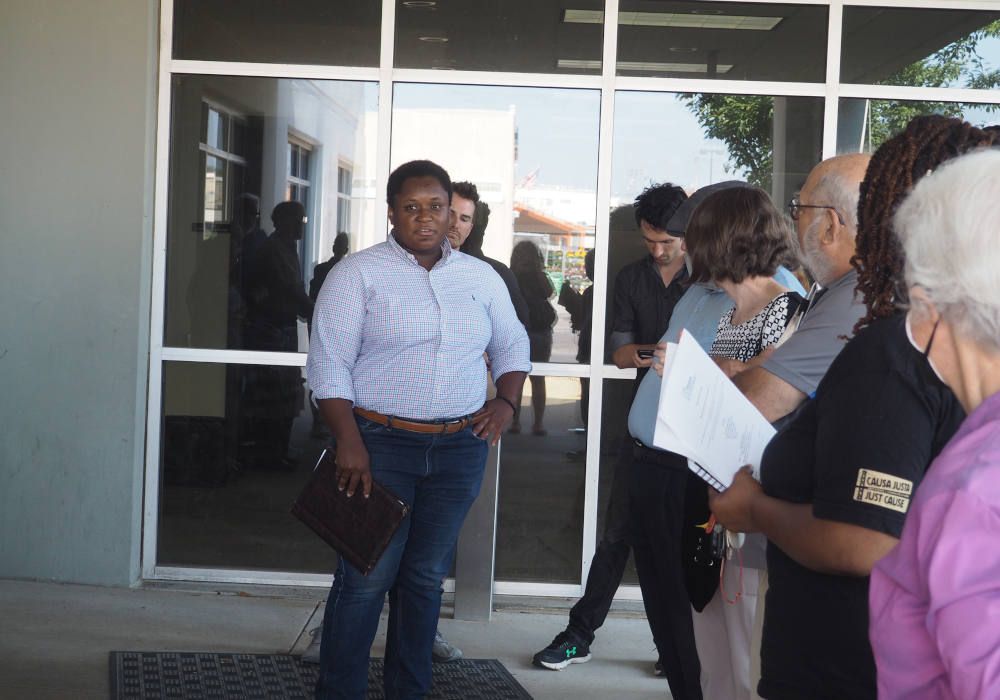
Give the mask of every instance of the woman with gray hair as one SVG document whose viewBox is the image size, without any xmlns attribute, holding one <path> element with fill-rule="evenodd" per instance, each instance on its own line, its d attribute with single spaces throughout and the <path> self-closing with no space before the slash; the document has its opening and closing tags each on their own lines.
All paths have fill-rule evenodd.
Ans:
<svg viewBox="0 0 1000 700">
<path fill-rule="evenodd" d="M 924 354 L 937 375 L 954 391 L 968 415 L 952 439 L 931 465 L 914 498 L 898 545 L 873 567 L 870 589 L 870 636 L 878 670 L 879 698 L 1000 698 L 1000 561 L 995 547 L 1000 538 L 1000 250 L 997 245 L 1000 228 L 1000 150 L 988 149 L 958 158 L 922 180 L 899 209 L 894 221 L 905 256 L 905 275 L 909 288 L 910 308 L 906 319 L 909 341 Z"/>
</svg>

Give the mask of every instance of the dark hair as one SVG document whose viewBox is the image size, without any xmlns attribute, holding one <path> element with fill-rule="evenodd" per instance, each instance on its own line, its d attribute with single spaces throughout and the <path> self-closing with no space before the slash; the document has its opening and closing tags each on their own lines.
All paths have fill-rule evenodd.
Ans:
<svg viewBox="0 0 1000 700">
<path fill-rule="evenodd" d="M 349 250 L 349 234 L 345 232 L 339 232 L 335 237 L 332 247 L 332 253 L 343 255 Z"/>
<path fill-rule="evenodd" d="M 452 183 L 452 194 L 457 195 L 465 199 L 470 200 L 475 203 L 478 203 L 480 199 L 477 188 L 475 184 L 467 181 L 458 182 Z"/>
<path fill-rule="evenodd" d="M 452 192 L 452 184 L 448 174 L 440 165 L 428 160 L 414 160 L 403 164 L 396 168 L 389 176 L 387 187 L 387 202 L 390 207 L 394 207 L 394 199 L 400 192 L 406 179 L 430 176 L 438 180 L 442 187 L 448 194 L 449 203 Z"/>
<path fill-rule="evenodd" d="M 707 282 L 713 280 L 730 280 L 737 284 L 750 277 L 774 275 L 779 265 L 794 259 L 793 232 L 789 223 L 765 191 L 757 187 L 737 187 L 719 190 L 707 196 L 692 213 L 685 237 L 686 245 L 692 264 L 691 282 Z"/>
<path fill-rule="evenodd" d="M 686 194 L 683 189 L 670 183 L 652 185 L 644 190 L 634 201 L 634 213 L 636 225 L 641 225 L 641 221 L 645 221 L 654 228 L 666 231 L 668 222 L 674 213 L 687 198 Z"/>
<path fill-rule="evenodd" d="M 295 200 L 289 200 L 278 203 L 273 209 L 271 213 L 271 219 L 276 228 L 283 229 L 291 225 L 300 224 L 305 213 L 305 208 L 303 204 Z"/>
<path fill-rule="evenodd" d="M 891 227 L 892 218 L 898 206 L 917 181 L 944 162 L 975 148 L 991 144 L 995 134 L 974 127 L 960 119 L 936 115 L 922 115 L 911 120 L 903 132 L 882 144 L 872 157 L 860 187 L 856 251 L 850 262 L 858 271 L 857 291 L 862 295 L 867 313 L 857 322 L 854 331 L 875 320 L 887 318 L 894 314 L 898 303 L 906 303 L 906 293 L 903 283 L 903 253 L 897 237 Z"/>
<path fill-rule="evenodd" d="M 545 261 L 541 251 L 536 244 L 530 241 L 522 240 L 514 246 L 511 255 L 511 270 L 516 273 L 526 273 L 534 271 L 540 271 L 544 269 Z"/>
</svg>

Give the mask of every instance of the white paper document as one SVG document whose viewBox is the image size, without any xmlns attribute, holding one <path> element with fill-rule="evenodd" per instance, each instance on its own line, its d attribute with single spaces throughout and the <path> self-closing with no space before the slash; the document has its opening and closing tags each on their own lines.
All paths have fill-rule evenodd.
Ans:
<svg viewBox="0 0 1000 700">
<path fill-rule="evenodd" d="M 668 343 L 653 442 L 656 447 L 683 455 L 689 459 L 689 467 L 709 483 L 721 490 L 730 486 L 736 473 L 745 465 L 750 464 L 758 480 L 762 452 L 776 431 L 764 417 L 705 352 L 690 333 L 684 329 L 678 343 Z"/>
</svg>

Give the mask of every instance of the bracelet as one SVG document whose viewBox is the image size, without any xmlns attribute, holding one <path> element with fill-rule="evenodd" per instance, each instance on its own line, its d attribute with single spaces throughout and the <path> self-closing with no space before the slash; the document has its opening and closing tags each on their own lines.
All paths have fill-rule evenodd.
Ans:
<svg viewBox="0 0 1000 700">
<path fill-rule="evenodd" d="M 513 402 L 506 398 L 506 397 L 499 395 L 495 396 L 497 398 L 504 401 L 505 402 L 511 407 L 514 412 L 517 410 Z"/>
</svg>

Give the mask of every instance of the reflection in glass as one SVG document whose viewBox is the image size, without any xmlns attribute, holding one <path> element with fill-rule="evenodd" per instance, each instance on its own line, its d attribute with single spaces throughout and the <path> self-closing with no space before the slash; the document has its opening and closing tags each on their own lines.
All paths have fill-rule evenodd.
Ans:
<svg viewBox="0 0 1000 700">
<path fill-rule="evenodd" d="M 634 76 L 815 82 L 825 80 L 827 8 L 814 6 L 724 2 L 649 2 L 645 0 L 622 0 L 618 15 L 618 74 Z M 593 13 L 574 14 L 574 22 L 598 21 L 598 16 Z"/>
<path fill-rule="evenodd" d="M 837 145 L 838 153 L 852 153 L 857 152 L 874 153 L 882 143 L 903 131 L 913 117 L 923 114 L 940 114 L 961 119 L 979 127 L 994 125 L 1000 123 L 1000 104 L 981 104 L 916 101 L 877 100 L 857 98 L 840 98 L 838 109 L 838 124 Z"/>
<path fill-rule="evenodd" d="M 556 292 L 546 272 L 546 260 L 536 244 L 528 240 L 522 240 L 513 247 L 510 267 L 528 309 L 528 322 L 526 327 L 530 344 L 530 358 L 532 363 L 549 361 L 552 353 L 553 335 L 552 328 L 556 321 L 556 312 L 550 300 Z M 547 434 L 544 424 L 544 411 L 546 404 L 546 378 L 532 375 L 529 379 L 533 417 L 531 433 L 540 437 Z M 515 432 L 521 432 L 521 400 L 518 403 L 510 429 Z"/>
<path fill-rule="evenodd" d="M 161 566 L 198 566 L 331 573 L 337 559 L 330 548 L 289 513 L 290 504 L 301 490 L 329 436 L 321 424 L 317 424 L 306 401 L 302 368 L 165 362 L 163 385 L 162 462 L 157 564 Z"/>
<path fill-rule="evenodd" d="M 224 114 L 218 109 L 213 108 L 204 102 L 202 108 L 203 115 L 202 128 L 202 141 L 207 147 L 225 150 L 230 150 L 227 136 L 229 123 L 232 115 Z"/>
<path fill-rule="evenodd" d="M 379 58 L 381 3 L 376 1 L 336 0 L 298 0 L 294 3 L 272 2 L 247 3 L 240 0 L 174 0 L 173 57 L 177 59 L 318 64 L 353 66 L 377 66 Z"/>
<path fill-rule="evenodd" d="M 797 186 L 820 159 L 821 151 L 823 106 L 821 98 L 730 95 L 707 93 L 661 93 L 617 92 L 615 107 L 614 158 L 612 165 L 612 206 L 627 204 L 651 183 L 672 182 L 691 192 L 705 185 L 731 179 L 742 179 L 768 190 L 776 201 L 784 201 L 783 190 Z"/>
<path fill-rule="evenodd" d="M 374 242 L 374 173 L 377 103 L 377 85 L 359 82 L 238 78 L 222 76 L 174 76 L 171 131 L 165 335 L 165 346 L 297 351 L 307 350 L 308 288 L 317 265 L 331 257 L 337 233 L 346 233 L 348 250 L 357 250 Z M 282 201 L 296 201 L 304 205 L 296 227 L 273 239 L 280 226 L 274 215 Z M 259 319 L 273 314 L 277 306 L 286 309 L 281 326 L 261 334 Z M 337 185 L 348 165 L 364 185 L 340 191 Z"/>
<path fill-rule="evenodd" d="M 461 70 L 548 73 L 600 73 L 603 37 L 603 0 L 575 0 L 571 3 L 531 2 L 496 2 L 489 0 L 464 0 L 460 2 L 417 2 L 401 0 L 397 3 L 395 58 L 395 67 Z M 580 23 L 569 20 L 574 12 L 599 13 L 595 22 Z M 577 9 L 564 9 L 568 4 Z"/>
<path fill-rule="evenodd" d="M 734 179 L 743 179 L 768 191 L 776 202 L 785 202 L 799 189 L 813 166 L 822 158 L 823 99 L 818 98 L 741 95 L 620 92 L 616 94 L 611 190 L 610 237 L 608 260 L 609 292 L 606 317 L 609 329 L 614 318 L 613 293 L 619 272 L 629 263 L 649 256 L 641 233 L 636 224 L 632 204 L 636 196 L 652 184 L 668 182 L 682 187 L 688 194 L 708 184 Z"/>
<path fill-rule="evenodd" d="M 489 216 L 481 253 L 514 268 L 513 252 L 517 244 L 527 241 L 539 251 L 551 290 L 538 280 L 533 287 L 539 339 L 536 348 L 551 344 L 547 359 L 538 361 L 577 362 L 580 318 L 575 325 L 567 308 L 558 302 L 565 282 L 578 292 L 590 285 L 582 266 L 587 250 L 594 248 L 600 94 L 593 90 L 408 84 L 394 86 L 391 163 L 392 168 L 414 158 L 430 158 L 445 167 L 453 180 L 476 183 L 481 200 L 489 206 Z M 448 137 L 428 138 L 428 134 Z"/>
<path fill-rule="evenodd" d="M 935 87 L 995 88 L 1000 83 L 1000 75 L 996 72 L 1000 65 L 1000 12 L 940 9 L 891 8 L 874 6 L 848 6 L 843 9 L 843 31 L 841 63 L 841 81 L 851 83 Z"/>
<path fill-rule="evenodd" d="M 204 195 L 203 220 L 206 225 L 206 231 L 213 234 L 215 229 L 208 225 L 225 221 L 226 187 L 227 181 L 224 162 L 220 159 L 210 155 L 206 155 L 204 169 L 205 174 Z"/>
<path fill-rule="evenodd" d="M 501 443 L 495 578 L 501 580 L 579 583 L 582 557 L 582 523 L 584 502 L 586 437 L 580 410 L 580 383 L 577 378 L 557 377 L 539 377 L 546 385 L 544 424 L 548 436 L 534 435 L 529 428 L 518 433 L 506 432 Z M 526 381 L 521 411 L 521 423 L 526 427 L 534 423 L 532 395 L 534 385 Z"/>
</svg>

